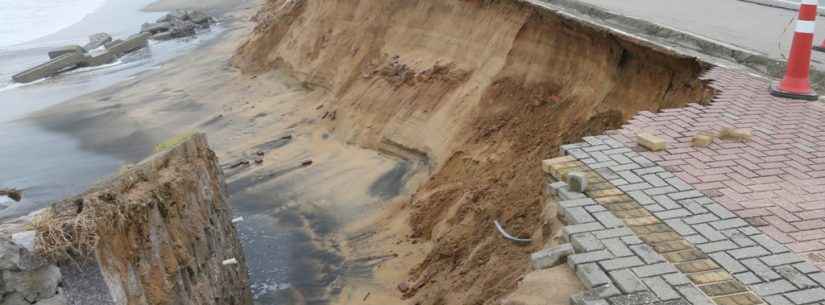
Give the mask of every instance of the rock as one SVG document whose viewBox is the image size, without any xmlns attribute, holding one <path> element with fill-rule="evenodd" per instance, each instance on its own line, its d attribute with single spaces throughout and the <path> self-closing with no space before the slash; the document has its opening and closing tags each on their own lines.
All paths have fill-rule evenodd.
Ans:
<svg viewBox="0 0 825 305">
<path fill-rule="evenodd" d="M 653 152 L 665 150 L 667 147 L 667 143 L 661 138 L 652 134 L 648 133 L 637 133 L 637 141 L 639 145 Z"/>
<path fill-rule="evenodd" d="M 50 59 L 54 59 L 63 55 L 72 53 L 85 54 L 87 50 L 77 45 L 68 45 L 48 52 L 48 55 Z"/>
<path fill-rule="evenodd" d="M 174 38 L 172 32 L 170 31 L 167 31 L 158 33 L 152 35 L 151 39 L 161 41 L 169 40 Z"/>
<path fill-rule="evenodd" d="M 116 39 L 112 41 L 104 44 L 104 46 L 107 50 L 114 46 L 123 42 L 123 40 L 121 39 Z"/>
<path fill-rule="evenodd" d="M 97 33 L 89 36 L 89 42 L 83 47 L 86 51 L 90 51 L 98 48 L 112 41 L 112 37 L 106 33 Z"/>
<path fill-rule="evenodd" d="M 261 158 L 256 158 L 254 162 L 257 164 L 261 164 L 263 163 L 263 159 Z"/>
<path fill-rule="evenodd" d="M 752 131 L 749 129 L 745 129 L 723 128 L 719 134 L 720 139 L 725 140 L 734 140 L 744 142 L 752 140 Z"/>
<path fill-rule="evenodd" d="M 406 282 L 399 283 L 397 287 L 399 291 L 403 293 L 407 293 L 410 289 L 410 285 Z"/>
<path fill-rule="evenodd" d="M 59 268 L 53 265 L 47 265 L 33 271 L 24 271 L 16 272 L 7 270 L 3 272 L 3 277 L 6 284 L 5 290 L 22 294 L 23 298 L 30 301 L 39 300 L 44 300 L 52 297 L 56 295 L 58 291 L 58 286 L 62 280 L 62 277 Z"/>
<path fill-rule="evenodd" d="M 692 146 L 697 147 L 705 147 L 711 144 L 712 144 L 714 138 L 713 135 L 707 134 L 697 134 L 692 140 Z"/>
<path fill-rule="evenodd" d="M 160 22 L 156 23 L 144 23 L 141 27 L 141 33 L 145 33 L 154 34 L 170 30 L 173 26 L 174 25 L 170 22 Z"/>
<path fill-rule="evenodd" d="M 22 198 L 22 192 L 19 190 L 15 189 L 11 188 L 13 189 L 0 189 L 0 196 L 6 196 L 10 198 L 15 201 L 19 202 Z"/>
<path fill-rule="evenodd" d="M 131 36 L 126 40 L 113 45 L 107 46 L 107 49 L 113 54 L 118 57 L 122 56 L 122 55 L 142 48 L 148 46 L 148 39 L 151 35 L 148 33 L 142 33 Z"/>
<path fill-rule="evenodd" d="M 211 20 L 211 17 L 205 13 L 201 11 L 192 11 L 187 14 L 190 21 L 194 22 L 194 23 L 202 25 L 206 24 L 208 26 Z"/>
<path fill-rule="evenodd" d="M 172 26 L 170 30 L 172 38 L 176 38 L 194 36 L 196 33 L 197 24 L 193 22 L 186 20 L 179 20 L 177 21 L 172 21 Z"/>
<path fill-rule="evenodd" d="M 305 167 L 313 164 L 313 161 L 311 160 L 305 160 L 307 161 L 303 161 L 301 164 L 302 167 Z"/>
<path fill-rule="evenodd" d="M 256 154 L 258 156 L 263 156 L 266 154 L 262 151 L 257 151 Z"/>
<path fill-rule="evenodd" d="M 26 83 L 52 76 L 65 71 L 70 70 L 80 65 L 84 61 L 85 57 L 83 53 L 70 52 L 72 53 L 67 53 L 51 60 L 43 64 L 39 65 L 17 74 L 12 77 L 15 82 Z"/>
<path fill-rule="evenodd" d="M 28 231 L 20 232 L 12 234 L 12 241 L 16 244 L 30 252 L 34 252 L 35 231 L 32 230 Z"/>
<path fill-rule="evenodd" d="M 64 305 L 68 304 L 68 302 L 66 298 L 63 294 L 58 294 L 48 299 L 39 301 L 34 305 Z"/>
</svg>

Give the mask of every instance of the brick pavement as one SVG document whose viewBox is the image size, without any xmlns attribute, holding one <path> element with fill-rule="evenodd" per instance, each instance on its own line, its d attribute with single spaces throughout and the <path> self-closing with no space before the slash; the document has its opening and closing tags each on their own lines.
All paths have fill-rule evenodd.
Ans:
<svg viewBox="0 0 825 305">
<path fill-rule="evenodd" d="M 772 238 L 784 244 L 793 251 L 804 255 L 812 262 L 825 270 L 825 104 L 817 102 L 803 102 L 772 97 L 767 93 L 768 81 L 745 73 L 716 68 L 705 76 L 719 92 L 713 103 L 707 106 L 692 104 L 683 108 L 663 110 L 659 113 L 641 112 L 620 130 L 609 132 L 612 137 L 636 150 L 634 140 L 636 132 L 650 132 L 663 137 L 668 143 L 668 150 L 660 152 L 642 152 L 641 155 L 672 173 L 683 182 L 695 188 Z M 753 137 L 751 141 L 743 142 L 715 140 L 713 144 L 703 148 L 691 147 L 691 138 L 699 132 L 716 132 L 725 127 L 752 129 Z M 630 186 L 638 181 L 628 180 Z"/>
</svg>

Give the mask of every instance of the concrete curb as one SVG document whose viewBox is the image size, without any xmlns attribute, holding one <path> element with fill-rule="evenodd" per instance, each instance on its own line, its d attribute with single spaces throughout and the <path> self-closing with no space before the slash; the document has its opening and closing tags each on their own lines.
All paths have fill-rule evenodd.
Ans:
<svg viewBox="0 0 825 305">
<path fill-rule="evenodd" d="M 517 0 L 532 6 L 553 12 L 565 18 L 579 22 L 597 28 L 605 30 L 617 35 L 639 41 L 643 44 L 684 56 L 693 57 L 705 62 L 715 65 L 725 67 L 737 66 L 751 71 L 755 73 L 773 78 L 780 78 L 784 76 L 786 62 L 774 59 L 760 53 L 698 35 L 633 17 L 624 15 L 575 0 Z M 819 90 L 825 89 L 825 72 L 817 70 L 811 70 L 811 77 L 812 86 Z M 750 1 L 766 1 L 764 0 L 746 0 Z"/>
<path fill-rule="evenodd" d="M 737 0 L 737 1 L 759 5 L 764 6 L 782 9 L 793 11 L 799 11 L 800 4 L 795 2 L 782 0 Z M 825 8 L 819 8 L 817 13 L 821 16 L 825 16 Z"/>
</svg>

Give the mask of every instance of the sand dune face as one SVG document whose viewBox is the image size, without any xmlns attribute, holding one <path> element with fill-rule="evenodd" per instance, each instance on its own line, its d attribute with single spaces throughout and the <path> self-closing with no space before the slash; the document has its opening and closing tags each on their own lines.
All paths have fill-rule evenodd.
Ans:
<svg viewBox="0 0 825 305">
<path fill-rule="evenodd" d="M 543 216 L 540 160 L 557 155 L 558 145 L 618 127 L 638 111 L 651 111 L 709 100 L 711 92 L 697 77 L 707 68 L 695 60 L 644 47 L 629 39 L 615 36 L 514 1 L 404 0 L 270 0 L 254 19 L 259 23 L 247 42 L 239 48 L 232 62 L 251 75 L 275 69 L 291 72 L 309 87 L 324 87 L 324 120 L 342 140 L 412 160 L 428 169 L 430 174 L 395 217 L 405 217 L 411 233 L 398 238 L 429 245 L 425 259 L 413 262 L 407 278 L 412 285 L 406 296 L 426 304 L 490 304 L 512 289 L 527 270 L 527 254 L 542 248 L 558 228 L 553 215 Z M 513 233 L 541 241 L 522 248 L 505 241 L 494 233 L 493 223 L 497 218 Z"/>
</svg>

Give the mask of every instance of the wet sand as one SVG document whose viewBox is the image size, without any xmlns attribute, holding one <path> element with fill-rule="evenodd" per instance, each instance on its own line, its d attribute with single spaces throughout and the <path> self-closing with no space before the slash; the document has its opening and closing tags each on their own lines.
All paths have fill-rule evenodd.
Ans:
<svg viewBox="0 0 825 305">
<path fill-rule="evenodd" d="M 322 88 L 309 88 L 279 70 L 254 77 L 243 75 L 229 64 L 230 57 L 252 29 L 250 18 L 257 10 L 257 3 L 245 2 L 227 11 L 222 18 L 226 31 L 213 43 L 114 86 L 82 96 L 33 114 L 27 119 L 51 131 L 68 135 L 79 141 L 82 149 L 135 163 L 152 153 L 154 145 L 170 137 L 192 130 L 204 131 L 223 164 L 236 216 L 243 216 L 246 220 L 238 225 L 251 272 L 253 294 L 259 304 L 326 304 L 341 295 L 346 275 L 364 275 L 372 266 L 393 257 L 375 259 L 348 252 L 349 245 L 358 241 L 356 233 L 364 231 L 352 224 L 363 223 L 389 199 L 408 194 L 407 182 L 419 179 L 417 165 L 342 142 L 333 136 L 336 131 L 319 120 L 324 112 L 316 98 L 324 93 Z M 193 1 L 161 1 L 148 9 L 189 8 Z M 198 8 L 212 9 L 201 5 L 215 3 L 215 9 L 226 7 L 226 1 L 198 2 Z M 248 160 L 248 165 L 232 166 Z"/>
</svg>

